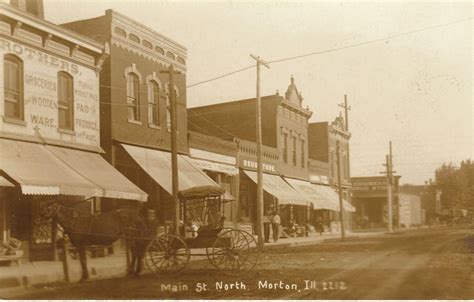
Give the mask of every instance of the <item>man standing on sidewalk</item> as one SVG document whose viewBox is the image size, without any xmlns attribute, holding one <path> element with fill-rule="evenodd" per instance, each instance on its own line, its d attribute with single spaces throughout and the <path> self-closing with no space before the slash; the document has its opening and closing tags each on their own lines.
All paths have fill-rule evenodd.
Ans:
<svg viewBox="0 0 474 302">
<path fill-rule="evenodd" d="M 277 242 L 279 237 L 279 229 L 281 221 L 280 216 L 279 216 L 277 211 L 275 209 L 272 219 L 272 226 L 273 236 L 274 242 Z"/>
<path fill-rule="evenodd" d="M 273 209 L 269 208 L 263 218 L 264 230 L 264 240 L 267 244 L 269 242 L 270 236 L 270 229 L 272 221 L 272 210 Z"/>
</svg>

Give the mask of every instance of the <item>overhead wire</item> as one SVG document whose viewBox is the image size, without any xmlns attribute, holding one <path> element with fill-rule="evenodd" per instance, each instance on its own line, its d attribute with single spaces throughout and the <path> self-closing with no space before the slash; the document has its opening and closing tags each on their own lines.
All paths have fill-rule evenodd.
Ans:
<svg viewBox="0 0 474 302">
<path fill-rule="evenodd" d="M 285 58 L 266 61 L 267 64 L 272 64 L 303 58 L 305 57 L 334 52 L 342 50 L 380 42 L 389 40 L 417 33 L 434 29 L 448 26 L 472 20 L 473 16 L 469 18 L 461 19 L 446 23 L 433 25 L 409 31 L 391 35 L 385 37 L 352 44 L 344 46 L 332 48 L 328 49 L 294 56 Z M 190 88 L 206 83 L 210 82 L 227 77 L 240 72 L 253 68 L 255 68 L 255 64 L 230 72 L 224 74 L 216 77 L 201 81 L 186 86 L 186 88 Z"/>
</svg>

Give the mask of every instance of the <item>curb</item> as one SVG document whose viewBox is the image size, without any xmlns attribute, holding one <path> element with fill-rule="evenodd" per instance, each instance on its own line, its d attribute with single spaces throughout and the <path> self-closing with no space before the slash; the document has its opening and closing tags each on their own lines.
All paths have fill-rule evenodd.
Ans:
<svg viewBox="0 0 474 302">
<path fill-rule="evenodd" d="M 62 272 L 56 271 L 53 272 L 36 274 L 29 276 L 25 274 L 19 274 L 15 276 L 11 276 L 0 278 L 0 299 L 4 299 L 10 297 L 20 294 L 26 289 L 33 287 L 37 287 L 46 286 L 55 283 L 63 283 L 68 284 L 68 282 L 64 281 L 64 276 Z M 104 278 L 116 277 L 127 274 L 126 273 L 125 259 L 124 261 L 124 265 L 98 266 L 93 264 L 88 266 L 90 275 L 92 280 Z M 80 269 L 75 268 L 69 272 L 70 280 L 69 284 L 77 283 L 80 277 Z"/>
</svg>

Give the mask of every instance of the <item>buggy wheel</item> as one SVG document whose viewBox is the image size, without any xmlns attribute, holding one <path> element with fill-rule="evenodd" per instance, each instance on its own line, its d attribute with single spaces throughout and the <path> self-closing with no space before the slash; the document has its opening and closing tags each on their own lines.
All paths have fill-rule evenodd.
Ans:
<svg viewBox="0 0 474 302">
<path fill-rule="evenodd" d="M 230 271 L 251 270 L 257 263 L 259 255 L 259 252 L 257 248 L 257 243 L 253 235 L 245 231 L 237 229 L 224 229 L 218 236 L 213 245 L 211 252 L 207 251 L 207 255 L 209 260 L 212 265 L 219 269 L 225 269 Z"/>
<path fill-rule="evenodd" d="M 147 267 L 151 270 L 157 273 L 162 273 L 166 272 L 171 273 L 178 272 L 184 269 L 188 264 L 190 257 L 190 250 L 184 241 L 178 236 L 168 234 L 164 234 L 152 240 L 148 245 L 145 257 Z"/>
</svg>

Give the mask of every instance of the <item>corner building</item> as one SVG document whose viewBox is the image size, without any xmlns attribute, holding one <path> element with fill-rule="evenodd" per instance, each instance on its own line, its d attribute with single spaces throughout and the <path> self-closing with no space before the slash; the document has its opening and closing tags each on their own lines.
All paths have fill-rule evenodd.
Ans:
<svg viewBox="0 0 474 302">
<path fill-rule="evenodd" d="M 74 204 L 76 209 L 88 215 L 100 210 L 100 204 L 122 200 L 130 202 L 146 201 L 147 195 L 102 158 L 104 152 L 100 146 L 99 74 L 103 63 L 108 54 L 108 46 L 44 20 L 41 1 L 13 1 L 13 5 L 0 3 L 0 81 L 2 85 L 0 92 L 0 242 L 7 242 L 12 238 L 20 239 L 23 258 L 32 261 L 54 260 L 57 256 L 56 250 L 57 226 L 52 220 L 44 217 L 41 213 L 45 206 L 53 202 L 68 206 Z"/>
</svg>

